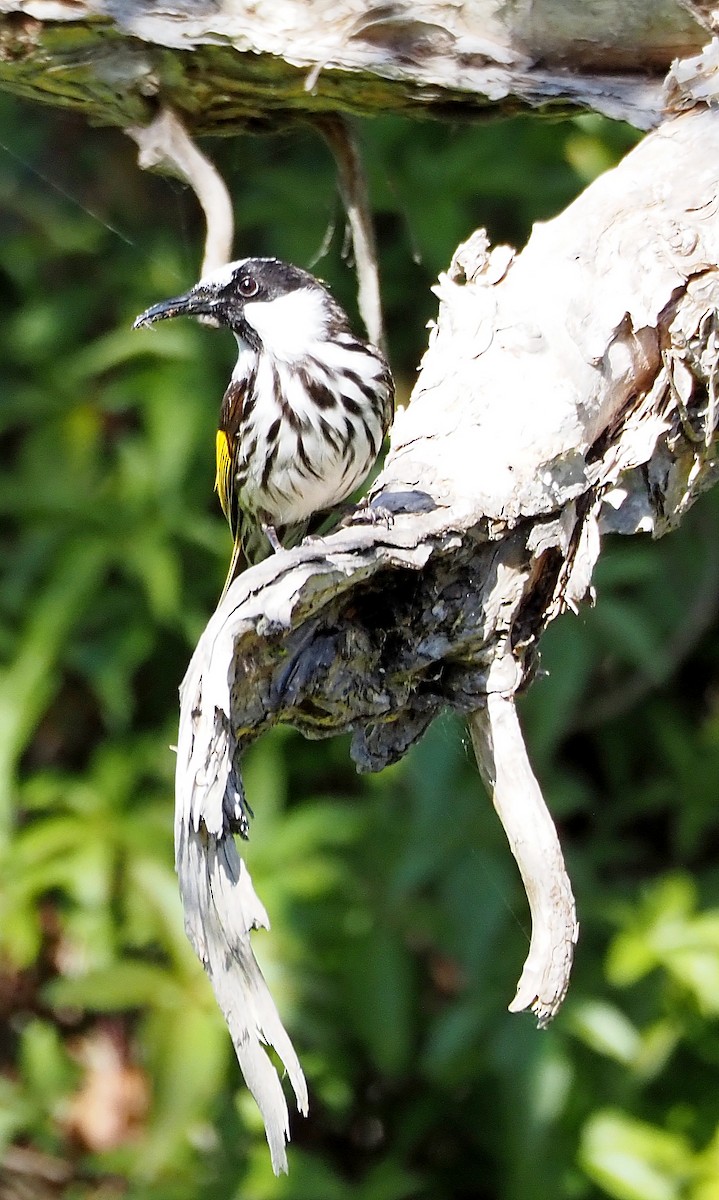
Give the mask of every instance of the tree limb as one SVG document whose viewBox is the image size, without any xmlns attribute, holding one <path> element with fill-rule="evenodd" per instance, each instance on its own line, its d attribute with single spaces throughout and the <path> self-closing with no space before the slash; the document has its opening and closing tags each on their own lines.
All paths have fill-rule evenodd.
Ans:
<svg viewBox="0 0 719 1200">
<path fill-rule="evenodd" d="M 351 233 L 358 281 L 358 306 L 370 340 L 384 350 L 384 336 L 377 256 L 372 216 L 365 173 L 357 140 L 347 122 L 338 117 L 316 118 L 316 124 L 325 137 L 332 150 L 338 170 L 338 181 Z"/>
<path fill-rule="evenodd" d="M 212 163 L 197 147 L 187 133 L 182 123 L 170 109 L 164 109 L 148 126 L 130 126 L 126 131 L 139 146 L 138 165 L 144 170 L 156 170 L 177 176 L 192 187 L 204 212 L 207 233 L 201 273 L 202 277 L 231 260 L 234 236 L 234 218 L 231 198 L 224 180 Z"/>
<path fill-rule="evenodd" d="M 467 715 L 479 760 L 523 877 L 532 909 L 533 937 L 512 1011 L 529 1006 L 543 1023 L 553 1015 L 565 994 L 576 930 L 573 901 L 558 841 L 527 758 L 514 710 L 514 695 L 533 678 L 541 633 L 553 618 L 589 597 L 602 531 L 666 533 L 719 473 L 715 444 L 716 333 L 719 323 L 719 112 L 699 107 L 666 123 L 552 221 L 536 227 L 522 254 L 490 245 L 481 230 L 461 248 L 438 285 L 439 314 L 409 407 L 397 414 L 387 463 L 373 490 L 374 503 L 393 513 L 392 524 L 353 524 L 264 561 L 236 579 L 202 635 L 183 684 L 177 775 L 178 871 L 191 934 L 211 972 L 219 999 L 251 989 L 250 1012 L 256 1012 L 257 978 L 248 932 L 265 917 L 236 862 L 232 830 L 248 831 L 240 771 L 242 751 L 270 725 L 287 721 L 314 738 L 351 730 L 353 757 L 361 770 L 375 770 L 400 758 L 444 706 Z M 275 1016 L 273 1008 L 254 1022 L 260 1038 Z M 221 888 L 225 911 L 205 901 Z M 227 921 L 234 910 L 245 914 L 241 925 Z M 280 1105 L 272 1129 L 287 1119 Z"/>
<path fill-rule="evenodd" d="M 530 948 L 510 1011 L 515 1012 L 532 1009 L 541 1028 L 555 1016 L 567 992 L 574 950 L 579 930 L 572 891 L 556 830 L 529 762 L 513 699 L 498 692 L 488 691 L 486 704 L 469 715 L 468 722 L 480 773 L 490 793 L 520 871 L 531 911 L 532 929 Z"/>
<path fill-rule="evenodd" d="M 205 5 L 139 0 L 0 0 L 0 85 L 24 97 L 83 110 L 92 121 L 121 126 L 148 125 L 159 106 L 173 108 L 194 135 L 285 125 L 309 114 L 396 114 L 464 118 L 494 112 L 513 113 L 518 107 L 589 108 L 648 129 L 661 119 L 662 81 L 672 59 L 698 50 L 703 40 L 701 27 L 678 0 L 594 0 L 592 4 L 567 5 L 565 0 L 401 0 L 393 5 L 369 0 L 287 0 L 273 6 L 237 4 L 224 0 Z"/>
</svg>

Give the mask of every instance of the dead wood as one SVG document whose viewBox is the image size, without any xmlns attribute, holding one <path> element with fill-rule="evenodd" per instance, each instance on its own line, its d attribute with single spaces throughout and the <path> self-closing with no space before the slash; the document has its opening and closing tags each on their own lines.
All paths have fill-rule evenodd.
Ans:
<svg viewBox="0 0 719 1200">
<path fill-rule="evenodd" d="M 264 1113 L 276 1170 L 286 1168 L 287 1107 L 261 1042 L 272 1043 L 287 1067 L 301 1110 L 307 1105 L 304 1079 L 251 951 L 250 931 L 268 921 L 238 854 L 234 833 L 248 831 L 241 775 L 242 751 L 276 722 L 290 723 L 312 738 L 350 730 L 353 756 L 360 770 L 377 770 L 401 757 L 445 706 L 467 717 L 479 762 L 523 876 L 532 911 L 533 938 L 512 1010 L 531 1008 L 543 1024 L 555 1013 L 565 994 L 577 931 L 574 903 L 556 833 L 527 759 L 513 699 L 532 680 L 542 631 L 559 614 L 589 598 L 603 531 L 663 533 L 675 526 L 699 493 L 715 481 L 717 318 L 719 311 L 719 113 L 699 107 L 667 122 L 554 220 L 536 227 L 523 253 L 489 245 L 481 230 L 460 249 L 437 287 L 439 314 L 410 404 L 395 420 L 388 459 L 372 493 L 378 520 L 354 523 L 263 562 L 237 579 L 207 626 L 183 683 L 177 774 L 177 864 L 190 934 L 223 1005 L 243 1067 Z"/>
<path fill-rule="evenodd" d="M 661 118 L 662 82 L 673 58 L 698 51 L 704 39 L 702 7 L 672 0 L 602 0 L 572 5 L 563 0 L 402 0 L 391 4 L 366 0 L 273 0 L 273 4 L 248 4 L 235 0 L 177 0 L 159 5 L 152 0 L 0 0 L 0 86 L 24 97 L 81 110 L 91 121 L 125 127 L 149 124 L 159 108 L 173 108 L 193 134 L 221 134 L 286 125 L 313 115 L 390 113 L 458 120 L 525 107 L 559 110 L 586 107 L 649 129 Z"/>
</svg>

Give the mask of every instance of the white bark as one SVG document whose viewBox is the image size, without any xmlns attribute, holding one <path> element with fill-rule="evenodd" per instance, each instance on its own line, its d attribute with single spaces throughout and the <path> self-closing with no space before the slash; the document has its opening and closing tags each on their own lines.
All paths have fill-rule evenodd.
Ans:
<svg viewBox="0 0 719 1200">
<path fill-rule="evenodd" d="M 175 175 L 190 185 L 198 198 L 206 220 L 207 235 L 200 277 L 202 278 L 232 260 L 234 236 L 234 218 L 231 198 L 224 180 L 207 157 L 200 152 L 173 111 L 164 109 L 148 126 L 129 127 L 126 131 L 137 143 L 139 148 L 138 164 L 142 169 L 156 170 Z"/>
<path fill-rule="evenodd" d="M 127 125 L 126 111 L 151 113 L 144 99 L 158 94 L 161 105 L 177 108 L 195 132 L 227 132 L 247 119 L 269 121 L 278 114 L 284 123 L 299 112 L 455 112 L 460 116 L 517 105 L 582 105 L 648 129 L 661 118 L 661 82 L 673 58 L 695 52 L 704 40 L 701 27 L 679 0 L 592 0 L 592 4 L 552 0 L 400 0 L 390 4 L 370 0 L 274 0 L 270 5 L 228 0 L 202 4 L 180 0 L 159 5 L 152 0 L 0 0 L 0 13 L 22 14 L 43 23 L 45 33 L 60 23 L 81 24 L 97 45 L 83 44 L 82 70 L 60 40 L 37 54 L 38 79 L 28 67 L 35 30 L 6 29 L 9 46 L 18 35 L 22 55 L 7 55 L 0 72 L 5 85 L 56 103 L 86 104 L 96 119 Z M 204 70 L 217 75 L 217 85 L 199 75 L 182 53 L 202 51 Z"/>
<path fill-rule="evenodd" d="M 375 502 L 394 513 L 392 526 L 355 524 L 270 559 L 242 575 L 233 585 L 200 640 L 183 687 L 177 778 L 178 868 L 191 936 L 210 970 L 219 1001 L 245 994 L 253 1020 L 243 1026 L 240 1039 L 281 1038 L 249 945 L 249 930 L 265 916 L 237 862 L 217 868 L 235 850 L 229 824 L 239 815 L 241 750 L 273 722 L 288 721 L 318 737 L 350 727 L 359 766 L 374 769 L 401 756 L 444 704 L 468 714 L 478 757 L 527 889 L 533 920 L 532 946 L 511 1009 L 532 1008 L 542 1023 L 554 1014 L 566 991 L 578 925 L 559 843 L 525 752 L 512 698 L 532 673 L 538 640 L 548 621 L 588 596 L 602 528 L 663 534 L 717 475 L 715 378 L 719 313 L 719 112 L 700 107 L 667 122 L 553 221 L 537 227 L 521 256 L 502 246 L 491 251 L 481 231 L 462 248 L 438 285 L 439 315 L 410 405 L 395 421 L 389 458 L 374 490 Z M 268 1103 L 274 1139 L 285 1129 L 286 1112 L 275 1095 Z M 292 1047 L 279 1042 L 302 1107 L 304 1096 Z M 215 893 L 220 868 L 223 910 L 201 899 Z"/>
<path fill-rule="evenodd" d="M 410 406 L 395 422 L 390 455 L 374 493 L 394 524 L 350 527 L 264 562 L 237 579 L 203 634 L 182 687 L 176 787 L 176 860 L 189 937 L 209 974 L 242 1067 L 264 1118 L 275 1171 L 287 1169 L 288 1106 L 264 1045 L 274 1046 L 289 1075 L 300 1112 L 308 1109 L 305 1078 L 251 950 L 251 930 L 269 924 L 231 832 L 242 816 L 241 751 L 270 724 L 284 719 L 317 736 L 352 728 L 356 762 L 372 770 L 401 756 L 443 705 L 467 714 L 477 754 L 528 892 L 533 924 L 531 947 L 511 1009 L 532 1008 L 542 1024 L 552 1016 L 566 992 L 577 925 L 561 848 L 525 751 L 513 695 L 530 677 L 545 624 L 589 594 L 601 528 L 663 533 L 718 474 L 713 438 L 717 416 L 715 377 L 719 333 L 719 114 L 693 106 L 716 98 L 714 51 L 675 69 L 670 106 L 691 111 L 663 125 L 556 220 L 536 228 L 523 254 L 488 246 L 481 232 L 461 249 L 438 285 L 439 316 Z M 139 141 L 144 161 L 177 171 L 195 187 L 208 216 L 208 254 L 214 263 L 228 256 L 232 229 L 227 191 L 184 131 L 210 133 L 319 113 L 337 154 L 361 263 L 364 319 L 379 336 L 376 277 L 356 155 L 327 112 L 477 113 L 529 105 L 581 105 L 650 129 L 663 117 L 662 78 L 672 58 L 699 49 L 703 25 L 711 22 L 711 0 L 596 0 L 576 5 L 563 0 L 278 0 L 274 3 L 131 0 L 0 0 L 0 84 L 23 95 L 84 108 L 93 119 L 120 125 Z M 81 58 L 57 29 L 81 26 Z"/>
<path fill-rule="evenodd" d="M 246 866 L 239 856 L 233 839 L 199 822 L 193 827 L 181 815 L 176 824 L 176 867 L 182 888 L 186 932 L 208 975 L 230 1033 L 245 1080 L 261 1111 L 275 1174 L 287 1170 L 286 1143 L 289 1139 L 289 1113 L 280 1081 L 264 1046 L 273 1046 L 290 1079 L 300 1113 L 308 1114 L 308 1095 L 304 1074 L 250 946 L 250 932 L 257 928 L 270 928 L 266 911 L 256 895 Z M 211 818 L 207 809 L 202 820 Z"/>
<path fill-rule="evenodd" d="M 542 1028 L 555 1016 L 567 992 L 574 950 L 579 933 L 573 894 L 556 830 L 529 762 L 513 701 L 499 692 L 489 691 L 485 706 L 470 715 L 469 726 L 480 772 L 490 792 L 521 874 L 530 907 L 532 926 L 530 948 L 510 1011 L 517 1012 L 531 1009 Z"/>
</svg>

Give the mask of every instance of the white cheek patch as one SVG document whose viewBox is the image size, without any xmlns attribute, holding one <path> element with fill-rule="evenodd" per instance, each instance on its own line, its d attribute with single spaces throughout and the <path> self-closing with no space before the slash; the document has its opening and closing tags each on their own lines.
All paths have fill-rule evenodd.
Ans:
<svg viewBox="0 0 719 1200">
<path fill-rule="evenodd" d="M 301 288 L 273 300 L 245 303 L 244 314 L 247 321 L 257 332 L 267 352 L 282 360 L 291 361 L 305 355 L 315 343 L 324 341 L 326 330 L 324 298 L 321 292 L 311 288 Z"/>
<path fill-rule="evenodd" d="M 240 382 L 249 378 L 253 370 L 257 365 L 257 356 L 256 352 L 248 347 L 239 335 L 235 334 L 238 350 L 238 356 L 236 364 L 232 374 L 233 381 Z"/>
</svg>

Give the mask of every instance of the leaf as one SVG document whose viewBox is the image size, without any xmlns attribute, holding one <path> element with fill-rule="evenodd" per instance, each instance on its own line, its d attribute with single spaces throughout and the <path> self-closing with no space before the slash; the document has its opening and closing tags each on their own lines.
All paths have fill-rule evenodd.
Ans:
<svg viewBox="0 0 719 1200">
<path fill-rule="evenodd" d="M 618 1110 L 599 1110 L 590 1118 L 583 1131 L 580 1152 L 580 1162 L 586 1173 L 605 1191 L 617 1200 L 677 1200 L 683 1191 L 683 1183 L 691 1172 L 692 1158 L 690 1148 L 684 1138 L 639 1121 Z"/>
<path fill-rule="evenodd" d="M 46 1106 L 51 1107 L 70 1090 L 77 1073 L 69 1060 L 57 1028 L 45 1020 L 31 1019 L 23 1028 L 20 1041 L 20 1064 L 24 1080 L 30 1092 Z"/>
<path fill-rule="evenodd" d="M 153 1013 L 148 1016 L 145 1033 L 153 1049 L 151 1065 L 155 1083 L 152 1124 L 143 1146 L 137 1150 L 137 1164 L 141 1174 L 155 1177 L 168 1167 L 174 1171 L 188 1154 L 190 1133 L 194 1125 L 202 1120 L 221 1089 L 231 1053 L 229 1036 L 216 1007 L 201 1007 L 191 1003 L 182 1003 L 166 1011 Z"/>
<path fill-rule="evenodd" d="M 48 1001 L 56 1008 L 84 1008 L 99 1012 L 116 1012 L 143 1007 L 172 1006 L 177 1002 L 178 994 L 177 984 L 168 970 L 162 967 L 129 959 L 118 962 L 107 968 L 73 978 L 57 978 L 46 985 L 44 991 Z"/>
<path fill-rule="evenodd" d="M 592 1049 L 620 1063 L 630 1065 L 636 1060 L 641 1048 L 641 1036 L 626 1016 L 619 1008 L 608 1004 L 589 1000 L 584 1000 L 572 1005 L 569 1014 L 569 1025 L 573 1033 Z"/>
</svg>

